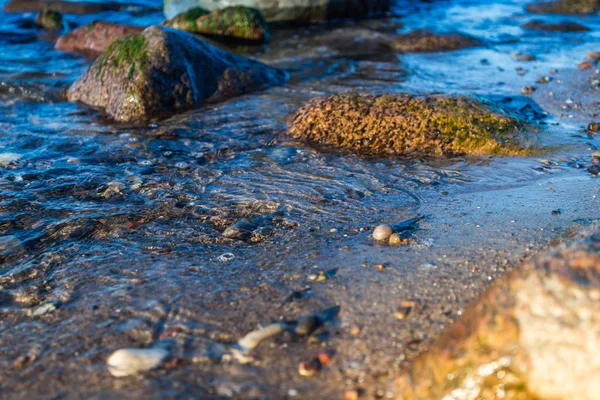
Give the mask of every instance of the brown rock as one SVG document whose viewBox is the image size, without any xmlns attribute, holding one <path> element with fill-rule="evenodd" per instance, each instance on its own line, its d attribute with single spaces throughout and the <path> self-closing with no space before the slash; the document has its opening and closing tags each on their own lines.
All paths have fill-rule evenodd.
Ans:
<svg viewBox="0 0 600 400">
<path fill-rule="evenodd" d="M 559 0 L 557 1 L 546 1 L 533 3 L 526 6 L 526 10 L 533 13 L 548 14 L 561 14 L 570 15 L 589 14 L 594 13 L 600 10 L 600 0 Z"/>
<path fill-rule="evenodd" d="M 479 40 L 469 36 L 457 33 L 437 34 L 427 30 L 417 30 L 407 34 L 399 35 L 391 42 L 391 47 L 398 52 L 409 53 L 442 52 L 449 51 L 478 46 L 481 44 Z"/>
<path fill-rule="evenodd" d="M 600 234 L 596 225 L 596 232 L 584 239 L 553 249 L 533 262 L 526 263 L 498 281 L 452 326 L 443 335 L 427 352 L 418 357 L 410 367 L 402 372 L 397 382 L 398 399 L 478 398 L 531 399 L 569 399 L 588 400 L 597 399 L 600 392 L 600 290 Z"/>
<path fill-rule="evenodd" d="M 97 58 L 113 41 L 120 37 L 141 32 L 145 29 L 144 27 L 126 26 L 109 22 L 95 21 L 85 26 L 83 26 L 60 37 L 57 41 L 55 47 L 62 51 L 76 53 L 85 57 L 93 59 Z"/>
<path fill-rule="evenodd" d="M 74 1 L 50 0 L 10 0 L 4 7 L 4 12 L 41 12 L 46 9 L 63 13 L 78 14 L 93 14 L 106 11 L 119 11 L 128 7 L 128 4 L 108 1 L 96 2 Z"/>
<path fill-rule="evenodd" d="M 257 61 L 237 56 L 214 47 L 186 32 L 158 26 L 151 26 L 140 33 L 119 38 L 112 43 L 102 55 L 91 65 L 86 73 L 69 88 L 66 95 L 69 100 L 83 103 L 102 111 L 112 119 L 125 122 L 144 122 L 161 118 L 205 102 L 216 102 L 245 93 L 284 83 L 288 76 L 284 71 L 270 67 Z"/>
<path fill-rule="evenodd" d="M 572 22 L 567 21 L 563 21 L 559 23 L 547 23 L 543 21 L 538 20 L 534 20 L 522 25 L 522 28 L 532 30 L 538 30 L 554 32 L 581 32 L 590 31 L 590 28 L 580 24 Z"/>
<path fill-rule="evenodd" d="M 404 154 L 432 154 L 437 155 L 458 153 L 481 154 L 520 154 L 526 151 L 525 138 L 521 123 L 515 118 L 487 102 L 466 97 L 416 96 L 405 94 L 376 95 L 347 93 L 314 99 L 290 117 L 287 133 L 294 138 L 313 144 L 334 146 L 355 152 L 381 155 Z"/>
</svg>

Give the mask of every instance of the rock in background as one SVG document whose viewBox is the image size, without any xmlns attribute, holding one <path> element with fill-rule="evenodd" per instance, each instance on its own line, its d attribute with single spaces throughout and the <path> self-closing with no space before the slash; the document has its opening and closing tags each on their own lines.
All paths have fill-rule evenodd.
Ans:
<svg viewBox="0 0 600 400">
<path fill-rule="evenodd" d="M 177 15 L 190 9 L 198 7 L 212 11 L 234 5 L 241 5 L 257 9 L 263 14 L 267 21 L 293 21 L 312 22 L 343 18 L 360 18 L 387 11 L 390 6 L 390 0 L 242 0 L 236 1 L 216 0 L 164 0 L 164 12 L 167 19 L 171 19 Z"/>
</svg>

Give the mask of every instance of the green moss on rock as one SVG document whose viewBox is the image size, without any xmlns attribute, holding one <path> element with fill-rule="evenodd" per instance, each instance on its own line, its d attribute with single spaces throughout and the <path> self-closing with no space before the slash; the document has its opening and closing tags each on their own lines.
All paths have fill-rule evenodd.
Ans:
<svg viewBox="0 0 600 400">
<path fill-rule="evenodd" d="M 268 26 L 261 13 L 255 9 L 242 6 L 232 6 L 209 13 L 201 8 L 195 8 L 187 11 L 164 23 L 164 25 L 194 33 L 221 37 L 226 38 L 247 40 L 260 42 L 264 42 L 268 40 L 269 36 Z"/>
<path fill-rule="evenodd" d="M 312 144 L 331 145 L 362 153 L 379 154 L 432 154 L 436 155 L 457 153 L 478 154 L 524 154 L 529 151 L 526 144 L 523 123 L 514 117 L 486 102 L 465 97 L 451 97 L 435 96 L 423 97 L 404 94 L 377 95 L 363 94 L 342 94 L 313 99 L 310 103 L 298 110 L 290 119 L 288 134 L 295 138 Z"/>
<path fill-rule="evenodd" d="M 148 40 L 141 34 L 134 34 L 118 38 L 113 42 L 96 62 L 97 71 L 100 74 L 107 63 L 111 63 L 113 68 L 123 71 L 130 80 L 136 72 L 141 72 L 148 61 Z"/>
</svg>

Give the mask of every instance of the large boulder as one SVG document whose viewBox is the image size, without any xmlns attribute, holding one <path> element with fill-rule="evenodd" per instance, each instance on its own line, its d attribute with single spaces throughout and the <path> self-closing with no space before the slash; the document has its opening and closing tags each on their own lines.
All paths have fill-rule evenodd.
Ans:
<svg viewBox="0 0 600 400">
<path fill-rule="evenodd" d="M 92 64 L 84 75 L 71 86 L 67 92 L 68 99 L 86 104 L 102 111 L 112 119 L 125 122 L 154 120 L 205 102 L 217 102 L 244 93 L 263 89 L 275 85 L 283 84 L 287 78 L 286 72 L 247 58 L 240 57 L 216 48 L 189 33 L 160 26 L 151 26 L 140 33 L 119 38 Z"/>
<path fill-rule="evenodd" d="M 224 39 L 249 41 L 261 43 L 266 42 L 269 37 L 269 30 L 266 22 L 258 10 L 242 6 L 233 6 L 211 12 L 209 12 L 201 8 L 195 8 L 178 15 L 174 18 L 164 22 L 163 25 L 187 31 L 193 33 L 211 36 Z"/>
<path fill-rule="evenodd" d="M 559 247 L 518 268 L 504 278 L 499 280 L 425 353 L 418 357 L 409 368 L 402 372 L 397 382 L 397 396 L 402 400 L 431 399 L 486 399 L 589 400 L 598 399 L 600 391 L 600 297 L 600 234 L 597 230 L 591 236 Z"/>
<path fill-rule="evenodd" d="M 164 0 L 164 11 L 166 18 L 170 19 L 190 9 L 198 7 L 209 11 L 213 11 L 234 5 L 241 5 L 259 10 L 267 21 L 290 21 L 313 22 L 343 18 L 359 18 L 387 11 L 390 6 L 390 0 L 232 0 Z"/>
<path fill-rule="evenodd" d="M 545 1 L 532 3 L 526 6 L 527 11 L 534 13 L 547 14 L 551 14 L 582 15 L 594 13 L 600 10 L 600 0 L 559 0 L 555 1 Z"/>
<path fill-rule="evenodd" d="M 144 30 L 144 27 L 130 26 L 126 26 L 109 22 L 95 21 L 91 23 L 74 30 L 60 37 L 57 41 L 55 46 L 58 50 L 75 53 L 90 58 L 95 59 L 113 42 L 120 37 L 138 33 Z"/>
<path fill-rule="evenodd" d="M 431 154 L 436 155 L 458 153 L 481 154 L 521 154 L 527 152 L 527 143 L 522 123 L 516 118 L 485 101 L 462 97 L 430 96 L 426 97 L 403 94 L 377 95 L 365 94 L 341 94 L 314 99 L 292 115 L 289 121 L 288 134 L 294 138 L 313 144 L 334 146 L 360 153 L 387 155 L 394 154 Z"/>
</svg>

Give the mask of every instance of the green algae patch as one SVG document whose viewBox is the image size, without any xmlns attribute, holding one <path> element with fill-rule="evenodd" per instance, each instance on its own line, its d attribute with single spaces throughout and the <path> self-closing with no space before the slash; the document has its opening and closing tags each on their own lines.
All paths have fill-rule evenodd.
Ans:
<svg viewBox="0 0 600 400">
<path fill-rule="evenodd" d="M 148 60 L 148 41 L 146 37 L 141 34 L 133 34 L 116 39 L 96 61 L 97 73 L 101 74 L 103 69 L 107 63 L 111 63 L 112 67 L 126 74 L 131 81 L 136 71 L 141 73 Z"/>
<path fill-rule="evenodd" d="M 524 122 L 486 101 L 460 96 L 449 97 L 439 96 L 416 96 L 405 94 L 375 95 L 367 94 L 341 94 L 314 99 L 291 116 L 287 133 L 294 138 L 316 145 L 331 145 L 360 153 L 384 155 L 403 154 L 441 155 L 458 153 L 480 155 L 488 154 L 509 155 L 524 155 L 530 153 Z"/>
<path fill-rule="evenodd" d="M 261 13 L 257 10 L 252 8 L 241 6 L 232 6 L 209 13 L 201 8 L 195 8 L 178 15 L 174 18 L 165 22 L 164 25 L 194 33 L 214 36 L 233 39 L 246 40 L 260 42 L 266 42 L 270 36 L 267 24 Z"/>
</svg>

